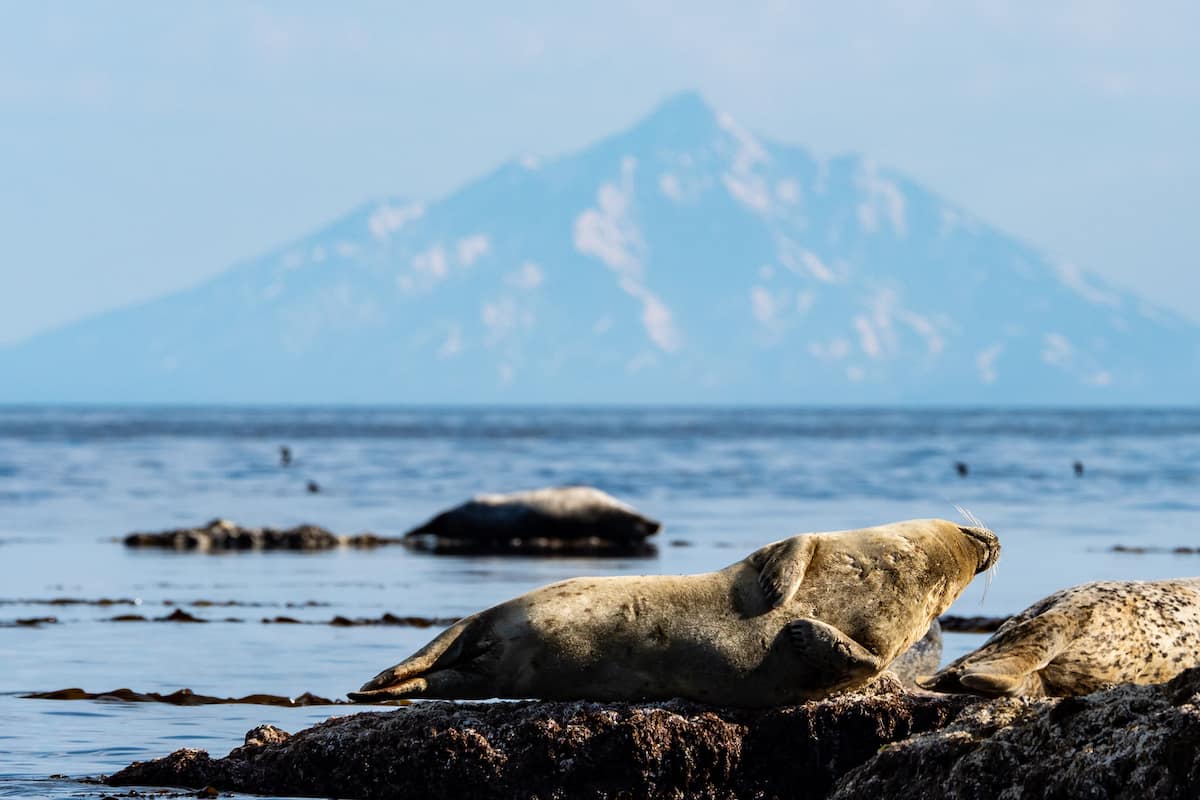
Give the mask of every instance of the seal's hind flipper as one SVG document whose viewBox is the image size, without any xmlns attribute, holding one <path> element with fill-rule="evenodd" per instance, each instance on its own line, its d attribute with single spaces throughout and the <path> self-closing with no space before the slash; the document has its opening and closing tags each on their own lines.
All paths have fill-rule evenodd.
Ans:
<svg viewBox="0 0 1200 800">
<path fill-rule="evenodd" d="M 351 695 L 367 696 L 385 689 L 395 689 L 408 684 L 434 670 L 444 668 L 464 658 L 472 658 L 477 653 L 469 651 L 464 641 L 470 637 L 472 625 L 477 615 L 462 620 L 448 628 L 411 656 L 398 664 L 383 671 L 362 686 L 358 692 Z"/>
<path fill-rule="evenodd" d="M 853 678 L 878 672 L 882 666 L 879 658 L 837 628 L 812 618 L 802 618 L 787 624 L 788 634 L 794 647 L 804 661 L 811 665 L 819 675 Z"/>
<path fill-rule="evenodd" d="M 813 553 L 815 541 L 811 535 L 800 535 L 764 546 L 750 555 L 746 560 L 759 570 L 759 584 L 769 605 L 773 607 L 779 607 L 790 601 L 799 588 Z"/>
<path fill-rule="evenodd" d="M 426 673 L 421 677 L 408 679 L 396 684 L 373 690 L 348 693 L 348 697 L 355 703 L 375 703 L 387 700 L 402 699 L 420 697 L 434 699 L 484 699 L 494 695 L 494 684 L 486 676 L 456 669 L 443 669 Z"/>
<path fill-rule="evenodd" d="M 1079 620 L 1072 615 L 1051 612 L 1004 626 L 977 650 L 962 657 L 934 675 L 917 680 L 920 687 L 940 692 L 977 694 L 989 697 L 1008 696 L 1044 696 L 1048 693 L 1041 671 L 1068 647 L 1076 635 Z"/>
</svg>

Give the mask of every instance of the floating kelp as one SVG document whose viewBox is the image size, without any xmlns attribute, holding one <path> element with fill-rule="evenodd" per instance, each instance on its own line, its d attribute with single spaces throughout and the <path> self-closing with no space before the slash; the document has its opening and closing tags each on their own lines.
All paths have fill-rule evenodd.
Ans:
<svg viewBox="0 0 1200 800">
<path fill-rule="evenodd" d="M 20 618 L 9 621 L 0 621 L 0 628 L 7 627 L 13 627 L 34 628 L 57 623 L 58 619 L 52 616 L 44 617 Z"/>
<path fill-rule="evenodd" d="M 62 598 L 38 599 L 0 599 L 0 605 L 33 605 L 72 606 L 79 605 L 104 607 L 118 605 L 136 606 L 141 604 L 140 600 L 129 598 L 107 598 L 91 599 L 71 598 L 66 597 Z"/>
<path fill-rule="evenodd" d="M 389 613 L 373 618 L 351 618 L 339 615 L 329 620 L 301 620 L 293 617 L 281 615 L 271 618 L 263 618 L 258 621 L 263 624 L 298 625 L 321 625 L 339 627 L 380 626 L 395 626 L 421 628 L 442 627 L 450 625 L 458 621 L 457 617 L 400 616 Z M 177 608 L 168 615 L 160 617 L 150 617 L 140 614 L 122 614 L 106 619 L 110 622 L 163 622 L 196 623 L 223 622 L 228 623 L 245 623 L 251 620 L 231 617 L 220 619 L 204 619 Z"/>
<path fill-rule="evenodd" d="M 162 703 L 180 706 L 191 706 L 225 704 L 264 705 L 283 707 L 298 707 L 332 705 L 347 705 L 350 701 L 325 698 L 306 692 L 294 698 L 268 694 L 252 694 L 237 698 L 223 698 L 195 693 L 185 688 L 168 694 L 136 692 L 127 688 L 116 689 L 108 692 L 88 692 L 80 688 L 69 688 L 55 691 L 32 693 L 21 696 L 26 699 L 57 700 L 91 700 L 148 703 Z"/>
<path fill-rule="evenodd" d="M 1110 552 L 1126 554 L 1157 554 L 1190 555 L 1200 554 L 1200 547 L 1185 546 L 1169 547 L 1139 546 L 1133 546 L 1118 544 L 1110 547 Z"/>
</svg>

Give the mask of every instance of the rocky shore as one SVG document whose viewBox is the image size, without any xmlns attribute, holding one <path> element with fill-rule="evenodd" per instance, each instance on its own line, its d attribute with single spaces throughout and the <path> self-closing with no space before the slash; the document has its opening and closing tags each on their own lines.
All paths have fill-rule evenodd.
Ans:
<svg viewBox="0 0 1200 800">
<path fill-rule="evenodd" d="M 249 732 L 244 745 L 215 760 L 202 750 L 183 749 L 159 760 L 135 763 L 107 779 L 108 784 L 206 787 L 255 793 L 358 798 L 457 798 L 468 786 L 474 797 L 847 798 L 1129 797 L 1194 798 L 1200 794 L 1200 670 L 1190 670 L 1166 685 L 1122 686 L 1078 699 L 990 700 L 907 691 L 889 674 L 860 691 L 792 707 L 751 710 L 714 708 L 676 701 L 639 705 L 611 703 L 421 703 L 391 712 L 372 712 L 334 718 L 293 735 L 265 725 Z"/>
<path fill-rule="evenodd" d="M 203 526 L 150 533 L 137 532 L 127 535 L 123 540 L 126 547 L 206 552 L 282 550 L 289 551 L 318 551 L 344 547 L 367 548 L 399 543 L 399 540 L 368 533 L 353 535 L 338 535 L 316 525 L 301 525 L 288 529 L 245 527 L 224 519 L 215 519 Z"/>
</svg>

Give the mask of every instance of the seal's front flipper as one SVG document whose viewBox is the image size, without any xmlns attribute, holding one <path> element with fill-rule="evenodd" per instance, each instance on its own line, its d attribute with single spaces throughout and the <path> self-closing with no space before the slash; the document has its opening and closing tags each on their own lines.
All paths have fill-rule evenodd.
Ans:
<svg viewBox="0 0 1200 800">
<path fill-rule="evenodd" d="M 777 608 L 791 600 L 801 584 L 814 550 L 815 541 L 811 535 L 800 535 L 767 545 L 751 554 L 746 560 L 759 570 L 759 584 L 769 605 Z"/>
<path fill-rule="evenodd" d="M 1011 696 L 1039 697 L 1052 693 L 1045 684 L 1041 671 L 1070 645 L 1076 634 L 1079 621 L 1073 616 L 1060 613 L 1047 613 L 1015 624 L 1009 623 L 1003 627 L 979 649 L 962 657 L 932 676 L 918 679 L 918 686 L 936 691 L 955 693 L 972 693 L 988 697 Z"/>
<path fill-rule="evenodd" d="M 792 622 L 787 627 L 792 644 L 803 660 L 810 664 L 819 674 L 850 678 L 865 676 L 879 671 L 882 667 L 880 659 L 840 630 L 821 621 L 809 618 L 804 618 Z"/>
</svg>

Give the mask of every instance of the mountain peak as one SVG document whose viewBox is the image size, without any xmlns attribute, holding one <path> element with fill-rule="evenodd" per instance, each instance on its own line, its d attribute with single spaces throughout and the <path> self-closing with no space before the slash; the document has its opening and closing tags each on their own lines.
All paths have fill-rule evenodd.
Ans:
<svg viewBox="0 0 1200 800">
<path fill-rule="evenodd" d="M 658 140 L 678 143 L 704 140 L 709 137 L 718 126 L 718 115 L 698 92 L 690 90 L 670 96 L 656 106 L 649 114 L 636 124 L 631 132 Z"/>
<path fill-rule="evenodd" d="M 819 162 L 795 147 L 766 145 L 692 91 L 670 96 L 629 129 L 561 159 L 528 180 L 537 166 L 515 161 L 439 200 L 423 203 L 385 197 L 322 229 L 185 292 L 53 331 L 0 353 L 0 402 L 256 402 L 871 403 L 1191 403 L 1200 385 L 1200 333 L 1133 295 L 1110 287 L 1074 265 L 1052 263 L 1016 239 L 1000 234 L 911 180 L 856 156 Z"/>
</svg>

